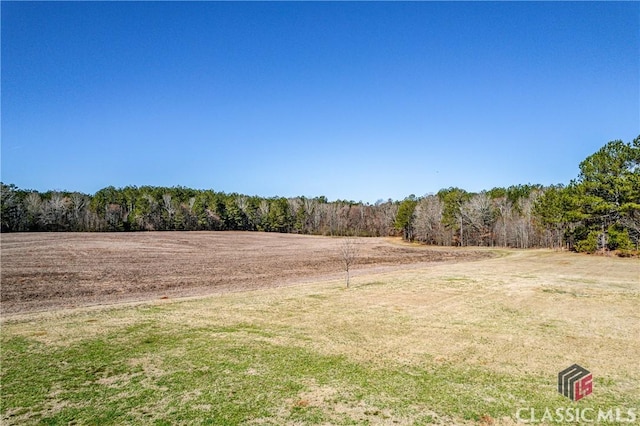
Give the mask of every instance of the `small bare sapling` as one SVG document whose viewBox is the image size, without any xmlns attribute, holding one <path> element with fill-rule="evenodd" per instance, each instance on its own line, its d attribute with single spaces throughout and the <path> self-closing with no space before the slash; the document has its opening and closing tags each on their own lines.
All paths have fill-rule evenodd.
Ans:
<svg viewBox="0 0 640 426">
<path fill-rule="evenodd" d="M 340 245 L 340 249 L 341 261 L 346 274 L 346 287 L 349 288 L 350 280 L 350 271 L 352 267 L 356 262 L 358 255 L 359 250 L 357 238 L 348 237 L 341 240 Z"/>
</svg>

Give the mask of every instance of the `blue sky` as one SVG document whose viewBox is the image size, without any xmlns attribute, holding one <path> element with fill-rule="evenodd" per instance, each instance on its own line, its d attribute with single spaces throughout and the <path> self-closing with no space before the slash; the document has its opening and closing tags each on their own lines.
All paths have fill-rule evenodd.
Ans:
<svg viewBox="0 0 640 426">
<path fill-rule="evenodd" d="M 631 140 L 640 134 L 640 3 L 474 2 L 319 2 L 68 2 L 1 2 L 2 25 L 2 181 L 37 190 L 78 190 L 90 194 L 107 185 L 178 185 L 265 196 L 326 196 L 330 199 L 375 200 L 431 193 L 455 185 L 471 191 L 524 183 L 566 183 L 577 176 L 579 162 L 612 139 Z"/>
</svg>

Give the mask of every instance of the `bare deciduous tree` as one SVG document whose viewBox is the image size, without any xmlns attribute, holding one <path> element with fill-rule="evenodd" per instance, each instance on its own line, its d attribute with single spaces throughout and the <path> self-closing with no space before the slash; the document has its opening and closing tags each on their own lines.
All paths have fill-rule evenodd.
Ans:
<svg viewBox="0 0 640 426">
<path fill-rule="evenodd" d="M 342 264 L 346 274 L 346 287 L 349 288 L 350 282 L 350 270 L 352 266 L 356 263 L 359 252 L 358 241 L 356 238 L 349 237 L 341 239 L 340 245 L 340 252 Z"/>
<path fill-rule="evenodd" d="M 78 231 L 78 230 L 82 231 L 86 230 L 86 225 L 85 221 L 86 217 L 86 208 L 89 203 L 88 197 L 79 193 L 75 192 L 70 195 L 70 202 L 71 218 L 74 230 Z"/>
<path fill-rule="evenodd" d="M 162 198 L 163 200 L 163 204 L 162 206 L 167 215 L 167 224 L 169 229 L 173 229 L 174 225 L 174 216 L 176 212 L 176 209 L 173 202 L 172 203 L 172 198 L 170 194 L 164 194 Z"/>
<path fill-rule="evenodd" d="M 529 197 L 519 199 L 517 203 L 517 207 L 520 212 L 520 216 L 515 224 L 516 230 L 517 247 L 525 249 L 533 246 L 532 242 L 535 232 L 533 224 L 533 216 L 532 212 L 534 203 L 538 193 L 533 192 Z"/>
<path fill-rule="evenodd" d="M 497 221 L 495 225 L 496 235 L 500 235 L 500 244 L 504 247 L 509 246 L 509 226 L 513 218 L 513 210 L 511 201 L 505 196 L 503 196 L 495 201 L 497 216 L 498 214 L 499 221 Z"/>
<path fill-rule="evenodd" d="M 246 196 L 240 195 L 235 198 L 236 204 L 242 213 L 246 214 L 248 213 L 247 208 L 248 210 L 248 197 Z"/>
<path fill-rule="evenodd" d="M 320 222 L 320 211 L 316 208 L 317 204 L 317 200 L 310 198 L 305 198 L 303 201 L 304 209 L 306 217 L 305 222 L 305 232 L 310 233 L 319 228 Z"/>
<path fill-rule="evenodd" d="M 418 203 L 413 213 L 414 229 L 416 239 L 427 244 L 443 244 L 443 234 L 444 228 L 442 224 L 443 206 L 443 202 L 436 196 L 430 195 L 421 199 Z"/>
<path fill-rule="evenodd" d="M 302 204 L 302 201 L 300 197 L 296 197 L 292 198 L 288 198 L 287 201 L 289 208 L 290 215 L 291 214 L 295 216 L 295 215 Z"/>
<path fill-rule="evenodd" d="M 68 222 L 64 219 L 67 213 L 67 199 L 61 194 L 57 192 L 53 192 L 50 199 L 43 203 L 42 209 L 41 222 L 44 227 L 50 229 L 57 231 L 63 230 Z"/>
<path fill-rule="evenodd" d="M 461 228 L 466 228 L 467 245 L 491 245 L 493 238 L 492 231 L 496 218 L 491 200 L 485 193 L 480 193 L 475 195 L 461 206 L 460 213 Z"/>
<path fill-rule="evenodd" d="M 387 236 L 392 235 L 395 221 L 398 209 L 398 205 L 390 200 L 380 205 L 382 212 L 382 217 L 383 235 Z"/>
<path fill-rule="evenodd" d="M 266 199 L 262 199 L 259 204 L 257 212 L 259 224 L 258 223 L 259 229 L 265 230 L 264 229 L 267 223 L 270 210 L 270 204 Z"/>
<path fill-rule="evenodd" d="M 40 194 L 36 192 L 30 192 L 26 197 L 24 201 L 25 208 L 27 213 L 27 225 L 29 228 L 34 227 L 40 222 L 40 217 L 42 213 L 42 202 Z"/>
</svg>

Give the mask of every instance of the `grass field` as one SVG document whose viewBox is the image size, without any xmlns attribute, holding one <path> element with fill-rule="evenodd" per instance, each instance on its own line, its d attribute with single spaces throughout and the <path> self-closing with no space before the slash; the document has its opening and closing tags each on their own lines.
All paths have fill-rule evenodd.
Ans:
<svg viewBox="0 0 640 426">
<path fill-rule="evenodd" d="M 148 302 L 32 313 L 3 318 L 1 348 L 2 424 L 206 424 L 305 425 L 516 424 L 518 408 L 539 413 L 559 407 L 636 410 L 640 415 L 640 264 L 637 260 L 559 253 L 543 250 L 521 251 L 499 250 L 496 257 L 386 271 L 361 269 L 347 290 L 342 280 L 332 278 L 279 288 L 270 288 L 179 300 L 153 300 Z M 557 373 L 575 362 L 592 371 L 594 378 L 594 393 L 574 403 L 557 392 Z"/>
</svg>

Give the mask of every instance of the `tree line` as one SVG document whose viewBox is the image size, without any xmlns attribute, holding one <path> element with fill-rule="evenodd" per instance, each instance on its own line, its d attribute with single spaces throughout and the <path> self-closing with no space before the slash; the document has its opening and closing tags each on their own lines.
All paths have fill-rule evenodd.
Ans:
<svg viewBox="0 0 640 426">
<path fill-rule="evenodd" d="M 350 201 L 339 201 L 329 202 L 324 196 L 312 198 L 300 197 L 289 198 L 279 197 L 270 198 L 179 187 L 129 186 L 122 188 L 106 187 L 91 195 L 76 192 L 50 191 L 43 193 L 19 189 L 13 185 L 2 184 L 2 232 L 38 231 L 136 231 L 209 230 L 213 231 L 234 230 L 333 235 L 381 236 L 392 234 L 397 203 L 390 200 L 372 205 Z"/>
<path fill-rule="evenodd" d="M 46 231 L 106 231 L 237 230 L 332 235 L 371 236 L 402 235 L 405 239 L 434 245 L 568 248 L 586 252 L 601 250 L 637 251 L 640 241 L 640 136 L 631 142 L 611 141 L 580 163 L 580 175 L 567 185 L 544 186 L 535 184 L 517 185 L 474 193 L 458 188 L 448 188 L 420 197 L 412 195 L 401 201 L 381 200 L 373 204 L 342 200 L 328 201 L 326 197 L 263 197 L 178 187 L 133 186 L 104 188 L 92 195 L 76 192 L 58 191 L 36 192 L 1 183 L 1 232 Z"/>
</svg>

